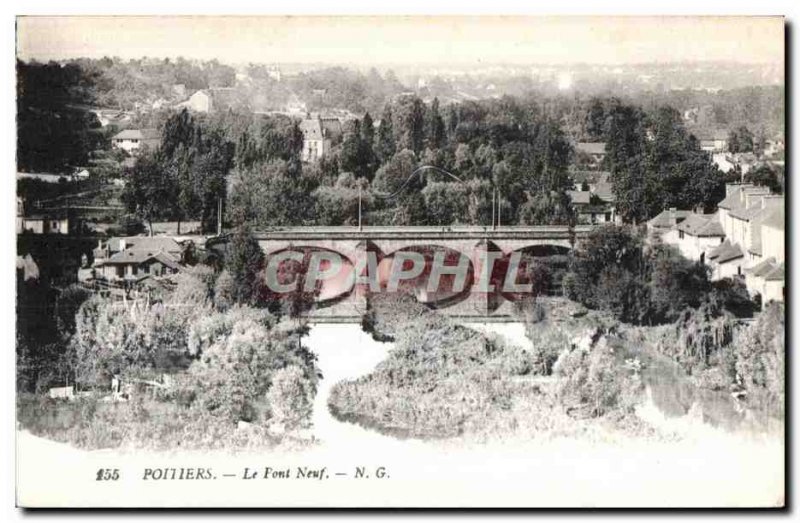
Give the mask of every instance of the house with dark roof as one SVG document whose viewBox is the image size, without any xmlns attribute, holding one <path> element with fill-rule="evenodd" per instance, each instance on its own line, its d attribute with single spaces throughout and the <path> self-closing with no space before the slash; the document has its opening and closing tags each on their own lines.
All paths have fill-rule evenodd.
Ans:
<svg viewBox="0 0 800 523">
<path fill-rule="evenodd" d="M 784 296 L 783 265 L 785 261 L 785 200 L 783 196 L 774 194 L 766 187 L 760 187 L 749 184 L 727 184 L 725 199 L 718 204 L 720 218 L 727 240 L 742 251 L 744 260 L 742 266 L 746 275 L 745 282 L 751 294 L 761 296 L 763 302 L 774 300 L 782 301 Z"/>
<path fill-rule="evenodd" d="M 308 118 L 301 121 L 300 128 L 303 134 L 303 139 L 302 160 L 305 162 L 312 162 L 319 159 L 328 153 L 333 145 L 341 140 L 343 133 L 341 123 L 338 118 L 324 118 L 319 116 L 315 118 Z"/>
<path fill-rule="evenodd" d="M 604 201 L 591 191 L 566 191 L 571 200 L 572 207 L 577 216 L 577 222 L 580 224 L 591 224 L 612 223 L 616 221 L 616 215 L 614 206 L 608 202 Z"/>
<path fill-rule="evenodd" d="M 122 149 L 129 153 L 133 153 L 145 147 L 152 149 L 156 147 L 160 144 L 160 132 L 156 129 L 128 129 L 120 132 L 112 137 L 111 142 L 113 148 Z"/>
<path fill-rule="evenodd" d="M 676 225 L 684 220 L 693 213 L 688 210 L 680 210 L 673 207 L 663 211 L 648 221 L 647 226 L 648 234 L 652 236 L 660 236 L 672 229 Z"/>
<path fill-rule="evenodd" d="M 746 261 L 744 253 L 740 246 L 726 239 L 723 243 L 711 250 L 708 254 L 707 259 L 711 262 L 712 274 L 712 279 L 716 280 L 719 279 L 742 276 Z"/>
<path fill-rule="evenodd" d="M 111 281 L 118 280 L 136 280 L 148 276 L 158 276 L 175 273 L 180 269 L 180 262 L 183 248 L 173 239 L 169 237 L 137 237 L 113 238 L 98 242 L 98 247 L 93 250 L 95 277 L 101 277 Z"/>
<path fill-rule="evenodd" d="M 744 281 L 751 295 L 760 295 L 763 302 L 774 300 L 783 300 L 784 290 L 785 234 L 785 203 L 783 195 L 775 195 L 766 187 L 735 183 L 726 185 L 726 197 L 720 202 L 716 214 L 706 215 L 672 209 L 662 212 L 648 222 L 648 230 L 666 243 L 676 246 L 686 258 L 709 264 L 712 270 L 712 279 L 739 278 Z"/>
<path fill-rule="evenodd" d="M 169 255 L 160 251 L 155 253 L 131 248 L 116 254 L 103 262 L 100 268 L 102 276 L 108 280 L 136 280 L 150 276 L 158 276 L 177 273 L 179 269 L 179 263 Z"/>
<path fill-rule="evenodd" d="M 705 214 L 691 213 L 684 219 L 678 222 L 661 236 L 663 242 L 674 246 L 688 259 L 705 263 L 709 253 L 724 242 L 725 235 L 717 214 Z"/>
</svg>

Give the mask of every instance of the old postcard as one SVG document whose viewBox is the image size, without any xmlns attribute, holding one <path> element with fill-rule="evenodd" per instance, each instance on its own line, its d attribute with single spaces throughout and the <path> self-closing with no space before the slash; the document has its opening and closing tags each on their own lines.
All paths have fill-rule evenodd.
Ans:
<svg viewBox="0 0 800 523">
<path fill-rule="evenodd" d="M 785 506 L 785 331 L 786 266 L 784 18 L 780 17 L 425 17 L 19 16 L 16 22 L 16 493 L 21 507 L 770 507 Z"/>
</svg>

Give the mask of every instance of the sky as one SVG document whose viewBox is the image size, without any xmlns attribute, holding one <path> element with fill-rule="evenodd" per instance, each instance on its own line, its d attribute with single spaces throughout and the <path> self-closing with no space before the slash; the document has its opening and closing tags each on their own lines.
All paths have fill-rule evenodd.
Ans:
<svg viewBox="0 0 800 523">
<path fill-rule="evenodd" d="M 226 63 L 332 63 L 358 65 L 423 65 L 556 64 L 577 63 L 620 64 L 652 62 L 727 61 L 745 63 L 784 64 L 784 22 L 782 17 L 463 17 L 448 16 L 390 17 L 263 17 L 71 16 L 67 17 L 18 17 L 17 22 L 17 57 L 40 60 L 112 56 L 124 58 L 155 57 L 217 59 Z"/>
</svg>

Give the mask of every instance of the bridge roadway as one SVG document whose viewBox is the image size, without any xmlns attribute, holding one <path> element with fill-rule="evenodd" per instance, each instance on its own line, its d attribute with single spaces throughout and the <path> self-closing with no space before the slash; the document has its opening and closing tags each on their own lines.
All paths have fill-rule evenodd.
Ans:
<svg viewBox="0 0 800 523">
<path fill-rule="evenodd" d="M 567 226 L 503 226 L 495 228 L 483 226 L 452 225 L 454 226 L 366 226 L 361 228 L 354 226 L 302 226 L 280 227 L 255 232 L 255 239 L 269 241 L 288 241 L 311 240 L 315 241 L 332 239 L 339 240 L 400 240 L 404 239 L 421 240 L 472 239 L 477 240 L 506 240 L 510 239 L 521 240 L 569 240 L 574 233 L 576 240 L 586 236 L 597 226 L 591 225 L 579 225 L 571 228 Z"/>
<path fill-rule="evenodd" d="M 254 232 L 254 236 L 267 256 L 289 248 L 305 248 L 333 250 L 343 255 L 354 264 L 369 250 L 378 251 L 379 257 L 388 256 L 401 249 L 429 246 L 445 247 L 464 254 L 474 261 L 480 251 L 501 251 L 506 254 L 539 246 L 555 248 L 557 253 L 573 249 L 576 242 L 586 237 L 596 226 L 591 225 L 567 226 L 514 226 L 488 227 L 455 225 L 451 226 L 368 226 L 360 228 L 355 226 L 339 226 L 279 227 Z M 512 317 L 512 305 L 505 295 L 488 296 L 465 292 L 463 296 L 438 306 L 445 314 L 471 321 L 510 321 Z M 319 304 L 311 314 L 312 321 L 358 321 L 366 309 L 368 297 L 352 289 L 344 299 L 331 299 Z M 418 296 L 423 302 L 425 296 Z"/>
</svg>

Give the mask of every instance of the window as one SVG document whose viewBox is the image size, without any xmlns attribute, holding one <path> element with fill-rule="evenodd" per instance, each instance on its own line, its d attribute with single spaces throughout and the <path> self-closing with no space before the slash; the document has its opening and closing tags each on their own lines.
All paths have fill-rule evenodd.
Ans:
<svg viewBox="0 0 800 523">
<path fill-rule="evenodd" d="M 680 230 L 679 231 L 679 239 L 684 239 L 684 231 Z"/>
</svg>

